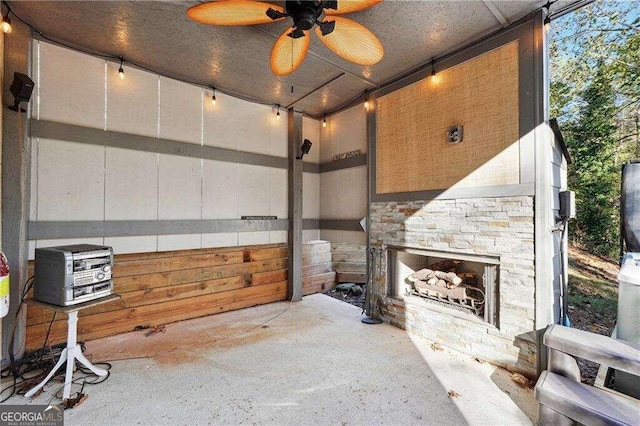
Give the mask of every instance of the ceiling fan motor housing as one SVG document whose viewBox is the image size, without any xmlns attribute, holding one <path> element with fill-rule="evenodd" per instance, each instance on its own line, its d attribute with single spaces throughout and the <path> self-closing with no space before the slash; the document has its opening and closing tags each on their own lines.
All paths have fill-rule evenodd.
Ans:
<svg viewBox="0 0 640 426">
<path fill-rule="evenodd" d="M 322 3 L 319 1 L 291 0 L 287 0 L 285 8 L 287 13 L 292 17 L 296 28 L 302 30 L 310 30 L 315 24 L 317 20 L 322 13 Z"/>
</svg>

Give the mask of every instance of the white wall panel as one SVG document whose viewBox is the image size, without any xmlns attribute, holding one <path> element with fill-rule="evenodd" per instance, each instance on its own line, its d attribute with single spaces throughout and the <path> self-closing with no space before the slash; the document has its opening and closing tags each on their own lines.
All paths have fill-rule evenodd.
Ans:
<svg viewBox="0 0 640 426">
<path fill-rule="evenodd" d="M 336 200 L 337 208 L 337 218 L 342 219 L 360 219 L 366 215 L 366 165 L 354 168 L 344 169 L 337 171 L 338 175 L 338 190 L 334 196 Z"/>
<path fill-rule="evenodd" d="M 269 214 L 274 215 L 281 219 L 288 217 L 288 171 L 285 169 L 270 168 L 269 171 Z"/>
<path fill-rule="evenodd" d="M 166 251 L 179 250 L 196 249 L 201 248 L 201 234 L 180 234 L 176 235 L 158 235 L 158 251 Z"/>
<path fill-rule="evenodd" d="M 105 220 L 154 220 L 158 218 L 158 154 L 146 152 L 129 150 L 107 147 L 106 160 L 105 207 Z"/>
<path fill-rule="evenodd" d="M 38 154 L 38 179 L 37 200 L 38 206 L 37 219 L 43 221 L 104 220 L 104 177 L 105 151 L 104 147 L 44 139 L 40 139 Z"/>
<path fill-rule="evenodd" d="M 273 244 L 276 243 L 287 243 L 288 239 L 288 232 L 286 231 L 270 231 L 269 242 Z M 303 233 L 304 235 L 304 230 Z"/>
<path fill-rule="evenodd" d="M 314 241 L 319 239 L 320 232 L 317 228 L 312 230 L 303 230 L 302 234 L 302 238 L 303 242 Z"/>
<path fill-rule="evenodd" d="M 202 89 L 192 85 L 164 77 L 160 77 L 160 138 L 199 144 L 201 143 L 202 121 Z"/>
<path fill-rule="evenodd" d="M 115 254 L 138 253 L 153 252 L 157 251 L 158 241 L 158 237 L 154 235 L 150 236 L 142 236 L 120 237 L 104 237 L 104 245 L 111 246 L 113 249 Z"/>
<path fill-rule="evenodd" d="M 162 220 L 169 219 L 201 219 L 201 160 L 196 158 L 173 156 L 161 154 L 159 164 L 159 190 L 158 219 Z"/>
<path fill-rule="evenodd" d="M 238 235 L 237 231 L 232 233 L 222 233 L 206 234 L 202 234 L 202 248 L 225 247 L 234 246 L 238 246 Z"/>
<path fill-rule="evenodd" d="M 35 254 L 36 242 L 35 240 L 32 240 L 28 241 L 28 260 L 32 260 L 35 258 Z"/>
<path fill-rule="evenodd" d="M 203 165 L 203 182 L 202 219 L 239 219 L 239 214 L 238 184 L 239 174 L 239 164 L 222 162 L 211 160 L 204 160 Z"/>
<path fill-rule="evenodd" d="M 338 198 L 337 194 L 338 190 L 338 171 L 331 171 L 333 172 L 322 173 L 320 176 L 320 218 L 325 219 L 333 219 L 337 218 L 338 210 Z"/>
<path fill-rule="evenodd" d="M 338 143 L 338 153 L 342 153 L 360 149 L 364 152 L 366 151 L 366 112 L 362 104 L 359 104 L 336 115 L 339 123 L 337 123 Z"/>
<path fill-rule="evenodd" d="M 319 162 L 324 163 L 332 161 L 334 156 L 339 153 L 338 138 L 338 127 L 339 121 L 337 115 L 327 117 L 327 127 L 321 127 L 320 132 L 320 136 L 321 140 L 319 156 Z"/>
<path fill-rule="evenodd" d="M 265 154 L 270 154 L 270 127 L 272 116 L 271 107 L 240 100 L 238 100 L 238 108 L 234 120 L 238 132 L 239 140 L 239 146 L 241 151 L 253 152 Z M 282 118 L 280 122 L 287 121 Z M 280 115 L 284 114 L 282 110 Z"/>
<path fill-rule="evenodd" d="M 270 231 L 259 231 L 257 232 L 242 232 L 238 233 L 238 245 L 242 246 L 246 245 L 269 244 L 270 242 Z"/>
<path fill-rule="evenodd" d="M 29 219 L 33 221 L 37 220 L 37 203 L 38 167 L 38 154 L 39 138 L 31 138 L 31 151 L 30 190 L 30 194 Z"/>
<path fill-rule="evenodd" d="M 303 218 L 308 218 L 315 219 L 320 218 L 320 183 L 321 175 L 316 173 L 303 173 Z"/>
<path fill-rule="evenodd" d="M 152 137 L 158 137 L 158 76 L 147 72 L 128 67 L 125 71 L 125 78 L 121 80 L 118 73 L 119 63 L 107 62 L 107 130 L 135 134 Z"/>
<path fill-rule="evenodd" d="M 236 116 L 239 106 L 240 101 L 236 98 L 216 92 L 216 105 L 212 105 L 211 100 L 212 91 L 205 91 L 203 106 L 204 104 L 203 139 L 204 145 L 213 146 L 234 150 L 238 150 L 239 134 L 239 128 L 242 124 L 237 121 Z"/>
<path fill-rule="evenodd" d="M 320 239 L 330 241 L 334 243 L 340 243 L 355 244 L 366 245 L 366 233 L 364 232 L 353 231 L 331 230 L 320 230 Z"/>
<path fill-rule="evenodd" d="M 312 147 L 309 153 L 304 157 L 304 161 L 308 162 L 319 163 L 320 157 L 320 135 L 321 121 L 317 120 L 307 117 L 303 117 L 303 139 L 308 139 L 313 143 Z"/>
<path fill-rule="evenodd" d="M 105 124 L 105 61 L 101 59 L 47 43 L 40 43 L 39 49 L 40 55 L 40 73 L 38 86 L 39 100 L 39 119 L 48 120 L 103 129 Z"/>
<path fill-rule="evenodd" d="M 269 154 L 274 156 L 283 157 L 288 157 L 288 114 L 285 110 L 281 110 L 281 119 L 277 120 L 274 112 L 270 109 L 268 113 L 269 117 L 270 145 L 270 149 Z"/>
<path fill-rule="evenodd" d="M 239 166 L 239 174 L 240 178 L 239 187 L 239 212 L 240 216 L 247 215 L 268 215 L 270 210 L 269 177 L 269 168 L 260 166 L 248 165 L 243 164 Z"/>
</svg>

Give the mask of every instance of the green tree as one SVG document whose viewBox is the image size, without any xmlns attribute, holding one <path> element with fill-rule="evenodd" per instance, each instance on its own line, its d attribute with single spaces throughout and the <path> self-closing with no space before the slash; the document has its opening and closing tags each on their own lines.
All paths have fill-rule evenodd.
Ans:
<svg viewBox="0 0 640 426">
<path fill-rule="evenodd" d="M 628 159 L 640 157 L 640 10 L 637 2 L 600 0 L 552 22 L 550 53 L 551 72 L 550 105 L 551 116 L 558 119 L 574 161 L 569 168 L 569 188 L 576 191 L 577 219 L 571 223 L 570 232 L 572 240 L 592 252 L 614 258 L 619 248 L 619 194 L 620 168 Z"/>
<path fill-rule="evenodd" d="M 566 133 L 567 146 L 572 154 L 575 166 L 569 170 L 569 186 L 576 191 L 577 217 L 572 226 L 573 236 L 577 243 L 598 255 L 615 256 L 619 246 L 619 235 L 618 222 L 620 174 L 616 159 L 617 140 L 616 135 L 617 128 L 614 116 L 616 108 L 615 102 L 616 96 L 610 81 L 608 67 L 603 63 L 599 63 L 593 80 L 581 93 L 581 107 L 575 122 L 569 124 Z"/>
</svg>

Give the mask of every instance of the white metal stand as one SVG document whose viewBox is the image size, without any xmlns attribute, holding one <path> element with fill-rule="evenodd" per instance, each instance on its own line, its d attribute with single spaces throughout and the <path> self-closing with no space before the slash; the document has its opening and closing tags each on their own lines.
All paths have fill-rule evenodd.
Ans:
<svg viewBox="0 0 640 426">
<path fill-rule="evenodd" d="M 84 308 L 118 299 L 119 295 L 113 295 L 75 306 L 65 307 L 59 307 L 35 301 L 37 304 L 68 314 L 68 327 L 67 346 L 62 352 L 59 360 L 43 381 L 26 393 L 24 398 L 29 398 L 39 391 L 53 376 L 66 361 L 66 371 L 63 395 L 63 400 L 68 399 L 71 393 L 71 388 L 76 360 L 97 375 L 101 377 L 108 375 L 107 370 L 94 366 L 83 354 L 80 346 L 77 342 L 77 333 L 78 311 Z"/>
</svg>

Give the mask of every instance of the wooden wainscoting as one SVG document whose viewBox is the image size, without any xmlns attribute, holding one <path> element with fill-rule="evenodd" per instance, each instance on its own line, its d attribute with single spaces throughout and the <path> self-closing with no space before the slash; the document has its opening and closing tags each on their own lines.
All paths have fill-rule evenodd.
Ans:
<svg viewBox="0 0 640 426">
<path fill-rule="evenodd" d="M 337 282 L 343 282 L 366 283 L 367 279 L 366 245 L 339 243 L 331 243 L 332 261 L 332 265 L 337 274 Z"/>
<path fill-rule="evenodd" d="M 120 300 L 80 311 L 80 319 L 78 323 L 78 340 L 90 340 L 131 331 L 141 327 L 148 327 L 274 302 L 286 299 L 288 248 L 283 243 L 257 246 L 218 248 L 137 254 L 116 255 L 114 261 L 114 293 L 122 295 Z M 47 328 L 53 316 L 52 311 L 36 306 L 27 306 L 26 345 L 28 349 L 42 348 Z M 65 315 L 57 315 L 51 327 L 49 343 L 54 344 L 66 341 L 67 325 Z M 33 262 L 30 262 L 30 273 L 33 274 Z"/>
<path fill-rule="evenodd" d="M 303 255 L 302 259 L 303 265 L 303 295 L 325 292 L 333 288 L 336 283 L 336 272 L 333 271 L 332 264 L 332 260 L 331 245 L 329 241 L 316 240 L 303 243 Z"/>
</svg>

